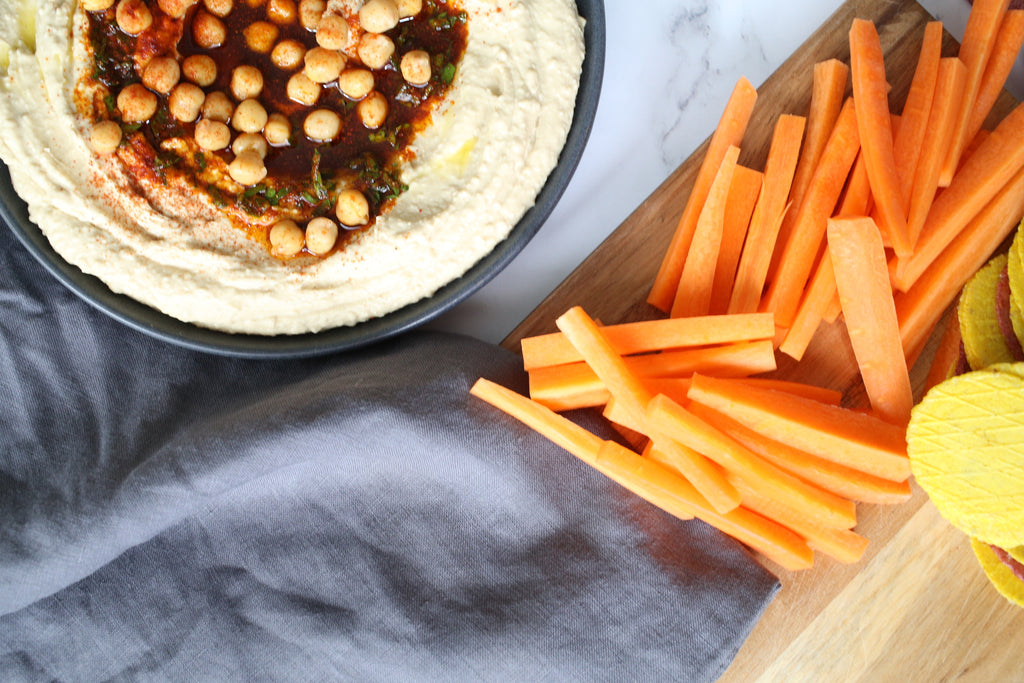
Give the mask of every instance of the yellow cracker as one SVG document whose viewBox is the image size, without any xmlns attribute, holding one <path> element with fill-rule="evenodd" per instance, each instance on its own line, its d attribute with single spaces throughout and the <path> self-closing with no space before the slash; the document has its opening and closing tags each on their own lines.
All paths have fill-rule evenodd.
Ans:
<svg viewBox="0 0 1024 683">
<path fill-rule="evenodd" d="M 995 363 L 1011 362 L 1015 359 L 1007 343 L 1000 325 L 997 310 L 997 287 L 1000 275 L 1007 263 L 1007 254 L 1001 254 L 991 260 L 965 284 L 959 300 L 958 315 L 965 354 L 971 369 L 979 370 Z"/>
<path fill-rule="evenodd" d="M 985 542 L 1008 548 L 1024 544 L 1024 379 L 1015 372 L 987 370 L 970 372 L 947 380 L 932 388 L 915 408 L 907 431 L 908 451 L 914 476 L 946 519 L 969 535 Z"/>
<path fill-rule="evenodd" d="M 971 545 L 973 551 L 986 575 L 998 592 L 1011 602 L 1020 606 L 1024 606 L 1024 582 L 1014 575 L 1010 569 L 1005 565 L 987 544 L 972 538 Z"/>
</svg>

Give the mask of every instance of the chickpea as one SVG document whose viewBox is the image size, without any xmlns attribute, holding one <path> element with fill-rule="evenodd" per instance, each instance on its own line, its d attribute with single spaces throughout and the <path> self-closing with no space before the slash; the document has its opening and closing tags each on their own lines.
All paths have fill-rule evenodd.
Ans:
<svg viewBox="0 0 1024 683">
<path fill-rule="evenodd" d="M 294 0 L 269 0 L 267 8 L 267 15 L 270 20 L 276 24 L 285 25 L 289 24 L 295 21 L 297 17 L 297 7 Z"/>
<path fill-rule="evenodd" d="M 315 104 L 319 98 L 321 91 L 321 86 L 313 81 L 303 72 L 298 72 L 291 77 L 286 86 L 286 91 L 289 98 L 294 101 L 304 105 L 311 106 Z"/>
<path fill-rule="evenodd" d="M 325 0 L 299 0 L 298 9 L 299 20 L 301 25 L 306 29 L 312 31 L 316 31 L 320 23 L 326 9 L 326 4 Z"/>
<path fill-rule="evenodd" d="M 107 10 L 114 5 L 114 0 L 81 0 L 81 4 L 84 10 L 88 12 L 99 12 Z"/>
<path fill-rule="evenodd" d="M 269 233 L 269 239 L 272 254 L 277 257 L 282 258 L 297 256 L 302 250 L 304 241 L 304 232 L 293 220 L 285 219 L 274 224 Z"/>
<path fill-rule="evenodd" d="M 175 58 L 166 56 L 152 58 L 144 68 L 141 75 L 142 83 L 152 90 L 162 94 L 168 94 L 175 85 L 179 82 L 181 74 L 180 66 Z"/>
<path fill-rule="evenodd" d="M 187 56 L 182 62 L 181 69 L 183 74 L 186 79 L 202 87 L 206 87 L 211 85 L 215 82 L 217 75 L 217 66 L 215 60 L 211 57 L 207 55 L 196 54 Z"/>
<path fill-rule="evenodd" d="M 226 28 L 221 19 L 201 9 L 194 15 L 192 26 L 193 38 L 196 44 L 205 49 L 212 49 L 220 46 L 226 41 Z"/>
<path fill-rule="evenodd" d="M 365 66 L 374 70 L 383 68 L 388 62 L 395 50 L 394 42 L 387 36 L 382 34 L 364 33 L 361 37 L 357 49 L 357 54 Z"/>
<path fill-rule="evenodd" d="M 262 6 L 266 3 L 266 0 L 246 0 L 246 4 L 251 8 L 258 8 Z"/>
<path fill-rule="evenodd" d="M 306 50 L 305 46 L 296 40 L 284 40 L 275 45 L 271 52 L 271 60 L 274 65 L 278 67 L 286 70 L 295 68 L 303 62 L 305 56 Z"/>
<path fill-rule="evenodd" d="M 403 77 L 410 85 L 422 87 L 428 84 L 431 76 L 431 63 L 430 56 L 425 50 L 413 50 L 402 56 L 400 63 L 400 69 Z"/>
<path fill-rule="evenodd" d="M 396 0 L 399 12 L 400 18 L 406 18 L 415 16 L 421 12 L 422 8 L 422 0 Z"/>
<path fill-rule="evenodd" d="M 232 126 L 239 132 L 256 133 L 261 132 L 268 119 L 268 115 L 262 104 L 258 101 L 254 99 L 246 99 L 237 106 L 231 121 Z"/>
<path fill-rule="evenodd" d="M 224 93 L 220 91 L 215 91 L 207 94 L 203 103 L 201 113 L 204 118 L 222 122 L 226 124 L 230 121 L 234 113 L 234 106 L 229 97 Z"/>
<path fill-rule="evenodd" d="M 394 0 L 368 0 L 360 9 L 358 14 L 361 27 L 366 31 L 374 33 L 383 33 L 397 26 L 400 16 L 398 7 Z"/>
<path fill-rule="evenodd" d="M 333 111 L 324 109 L 317 109 L 308 114 L 304 120 L 303 125 L 303 131 L 312 141 L 323 142 L 334 139 L 340 131 L 341 127 L 341 119 L 339 115 Z"/>
<path fill-rule="evenodd" d="M 338 86 L 340 91 L 347 97 L 353 100 L 359 100 L 363 98 L 373 90 L 375 83 L 374 75 L 369 70 L 360 68 L 351 68 L 342 72 L 338 78 Z"/>
<path fill-rule="evenodd" d="M 387 98 L 379 92 L 375 91 L 368 95 L 357 104 L 357 113 L 361 121 L 366 128 L 373 129 L 379 128 L 385 121 L 388 111 L 388 105 Z"/>
<path fill-rule="evenodd" d="M 347 47 L 350 37 L 350 32 L 348 22 L 346 18 L 335 14 L 327 14 L 323 16 L 316 29 L 316 38 L 317 44 L 324 48 L 336 50 L 341 50 Z"/>
<path fill-rule="evenodd" d="M 263 134 L 268 143 L 273 146 L 283 146 L 288 144 L 291 134 L 291 124 L 288 118 L 282 113 L 276 112 L 269 115 L 267 124 L 264 127 Z"/>
<path fill-rule="evenodd" d="M 209 151 L 214 151 L 226 149 L 230 143 L 231 134 L 230 130 L 226 124 L 222 122 L 209 119 L 201 119 L 196 123 L 194 131 L 194 137 L 197 144 L 200 148 Z"/>
<path fill-rule="evenodd" d="M 315 217 L 306 225 L 305 236 L 306 246 L 309 251 L 320 256 L 326 255 L 335 245 L 338 235 L 338 225 L 328 217 Z"/>
<path fill-rule="evenodd" d="M 366 198 L 359 190 L 352 188 L 348 188 L 340 192 L 337 198 L 335 210 L 338 219 L 344 226 L 353 227 L 364 225 L 369 222 L 369 206 Z"/>
<path fill-rule="evenodd" d="M 269 53 L 277 39 L 281 30 L 275 24 L 265 21 L 255 21 L 248 25 L 243 31 L 243 35 L 250 50 L 262 54 Z"/>
<path fill-rule="evenodd" d="M 231 75 L 230 88 L 233 96 L 238 100 L 243 100 L 258 97 L 262 92 L 264 85 L 264 80 L 262 72 L 256 66 L 246 65 L 241 65 L 234 68 Z"/>
<path fill-rule="evenodd" d="M 122 131 L 120 126 L 117 122 L 109 120 L 105 120 L 96 123 L 91 130 L 89 141 L 91 147 L 94 152 L 100 155 L 108 155 L 114 153 L 120 144 L 122 139 Z"/>
<path fill-rule="evenodd" d="M 262 181 L 267 175 L 267 170 L 262 159 L 257 152 L 249 149 L 235 156 L 228 166 L 229 175 L 239 184 L 250 186 Z"/>
<path fill-rule="evenodd" d="M 132 83 L 121 90 L 117 97 L 117 107 L 121 114 L 122 119 L 126 122 L 144 122 L 153 116 L 156 111 L 158 103 L 157 96 L 140 83 Z"/>
<path fill-rule="evenodd" d="M 234 7 L 234 0 L 203 0 L 203 4 L 207 11 L 217 17 L 224 18 L 228 16 L 232 11 Z"/>
<path fill-rule="evenodd" d="M 304 62 L 304 72 L 311 81 L 322 84 L 337 79 L 345 65 L 345 58 L 340 52 L 322 47 L 315 47 L 305 53 Z"/>
<path fill-rule="evenodd" d="M 115 13 L 116 22 L 121 30 L 130 35 L 138 35 L 150 27 L 153 21 L 152 13 L 143 0 L 120 0 L 117 5 Z"/>
<path fill-rule="evenodd" d="M 187 12 L 198 0 L 157 0 L 158 7 L 166 14 L 173 19 L 180 19 L 184 17 Z"/>
<path fill-rule="evenodd" d="M 168 107 L 170 112 L 175 119 L 182 122 L 193 122 L 198 118 L 205 100 L 205 92 L 198 86 L 191 83 L 179 83 L 172 89 L 168 101 Z"/>
<path fill-rule="evenodd" d="M 268 152 L 268 144 L 264 136 L 257 133 L 242 133 L 236 137 L 231 146 L 232 151 L 235 155 L 239 155 L 247 151 L 255 152 L 261 159 L 265 158 Z"/>
</svg>

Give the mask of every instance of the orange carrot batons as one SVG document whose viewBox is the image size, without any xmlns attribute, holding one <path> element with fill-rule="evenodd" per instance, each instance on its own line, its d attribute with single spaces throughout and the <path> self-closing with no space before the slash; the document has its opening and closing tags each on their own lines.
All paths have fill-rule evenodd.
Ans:
<svg viewBox="0 0 1024 683">
<path fill-rule="evenodd" d="M 692 378 L 688 397 L 741 423 L 772 439 L 826 459 L 893 481 L 905 481 L 911 473 L 907 456 L 904 429 L 873 416 L 781 392 L 742 385 L 730 380 L 696 375 Z"/>
<path fill-rule="evenodd" d="M 759 457 L 737 441 L 663 395 L 654 396 L 648 407 L 647 415 L 650 424 L 655 424 L 668 437 L 706 455 L 727 471 L 745 480 L 769 497 L 786 501 L 808 516 L 819 520 L 828 527 L 851 528 L 856 522 L 856 510 L 852 502 L 824 491 L 792 476 Z"/>
<path fill-rule="evenodd" d="M 922 147 L 925 142 L 930 114 L 938 76 L 941 56 L 943 25 L 938 20 L 926 23 L 915 71 L 901 115 L 901 125 L 894 139 L 894 156 L 904 203 L 908 210 L 915 170 Z"/>
<path fill-rule="evenodd" d="M 806 196 L 799 208 L 789 240 L 783 246 L 778 268 L 761 305 L 762 310 L 775 313 L 777 326 L 789 327 L 792 323 L 821 245 L 824 241 L 826 222 L 835 207 L 860 147 L 856 113 L 852 99 L 847 101 L 840 114 L 812 180 Z"/>
<path fill-rule="evenodd" d="M 620 356 L 687 347 L 704 346 L 765 339 L 770 339 L 775 333 L 773 316 L 768 313 L 751 313 L 734 315 L 652 320 L 604 326 L 602 330 Z M 542 367 L 582 361 L 582 356 L 561 331 L 522 339 L 521 346 L 526 371 Z"/>
<path fill-rule="evenodd" d="M 812 91 L 806 126 L 806 134 L 794 176 L 789 200 L 791 207 L 779 229 L 777 243 L 782 247 L 788 242 L 796 217 L 843 106 L 848 86 L 849 68 L 847 64 L 837 59 L 828 59 L 815 64 L 812 73 Z M 768 280 L 774 279 L 782 251 L 777 248 L 772 256 L 768 273 Z"/>
<path fill-rule="evenodd" d="M 851 57 L 852 90 L 857 109 L 857 119 L 862 151 L 881 230 L 889 237 L 898 256 L 905 256 L 911 251 L 906 224 L 906 210 L 896 165 L 883 52 L 875 25 L 870 20 L 854 19 L 849 34 Z"/>
<path fill-rule="evenodd" d="M 789 445 L 774 440 L 720 413 L 698 403 L 691 402 L 690 408 L 692 412 L 729 435 L 765 459 L 779 467 L 826 490 L 854 501 L 876 504 L 896 504 L 906 501 L 911 495 L 909 481 L 893 482 L 811 454 Z"/>
<path fill-rule="evenodd" d="M 893 284 L 905 292 L 965 227 L 1007 183 L 1024 164 L 1024 104 L 1020 104 L 1011 111 L 964 162 L 948 187 L 936 197 L 929 211 L 913 254 L 906 258 L 899 258 Z"/>
<path fill-rule="evenodd" d="M 740 145 L 757 98 L 756 90 L 747 79 L 741 78 L 737 83 L 713 134 L 682 214 L 648 296 L 648 303 L 667 313 L 671 310 L 674 297 L 697 222 L 715 176 L 729 147 Z"/>
<path fill-rule="evenodd" d="M 729 193 L 723 225 L 722 237 L 718 260 L 715 269 L 709 309 L 709 314 L 718 315 L 727 313 L 744 244 L 748 234 L 753 211 L 763 188 L 764 173 L 744 166 L 738 165 L 735 170 Z"/>
<path fill-rule="evenodd" d="M 940 179 L 940 186 L 944 187 L 949 186 L 959 166 L 963 151 L 969 142 L 968 130 L 969 118 L 980 89 L 985 69 L 999 33 L 999 27 L 1009 5 L 1009 0 L 974 0 L 965 28 L 958 56 L 966 67 L 967 75 L 962 99 L 958 111 L 947 154 Z"/>
<path fill-rule="evenodd" d="M 593 461 L 600 447 L 602 439 L 581 426 L 522 395 L 482 377 L 470 389 L 471 394 L 487 402 L 536 431 L 567 451 L 588 462 Z"/>
<path fill-rule="evenodd" d="M 700 212 L 678 285 L 671 310 L 671 317 L 705 316 L 709 314 L 715 270 L 718 263 L 730 190 L 739 154 L 739 147 L 731 146 L 727 151 L 713 181 L 703 208 Z"/>
<path fill-rule="evenodd" d="M 671 489 L 679 493 L 678 498 L 691 496 L 692 503 L 683 509 L 698 518 L 764 555 L 786 569 L 795 570 L 810 568 L 813 564 L 813 553 L 806 541 L 795 532 L 772 520 L 742 507 L 723 513 L 716 512 L 706 501 L 702 504 L 700 495 L 684 478 L 675 479 L 670 466 L 665 466 L 660 451 L 652 449 L 649 457 L 641 457 L 622 447 L 609 446 L 601 450 L 599 461 L 602 471 L 609 472 L 609 476 L 645 471 L 656 472 L 661 480 L 669 480 Z"/>
<path fill-rule="evenodd" d="M 904 352 L 909 359 L 923 346 L 946 309 L 956 298 L 968 278 L 985 264 L 1001 243 L 1019 223 L 1024 212 L 1024 166 L 968 224 L 927 268 L 908 291 L 895 293 L 894 298 Z"/>
<path fill-rule="evenodd" d="M 786 207 L 800 153 L 806 119 L 800 116 L 783 114 L 777 119 L 764 169 L 762 190 L 754 209 L 736 273 L 728 306 L 728 314 L 756 312 L 766 280 L 772 255 L 776 247 L 778 232 L 786 214 Z"/>
<path fill-rule="evenodd" d="M 1014 9 L 1006 12 L 1000 25 L 993 49 L 983 74 L 979 88 L 968 123 L 966 137 L 967 141 L 973 139 L 982 128 L 991 110 L 1002 91 L 1024 42 L 1024 10 Z"/>
<path fill-rule="evenodd" d="M 652 396 L 639 377 L 632 372 L 610 344 L 597 325 L 578 305 L 563 314 L 556 321 L 557 325 L 608 389 L 609 393 L 626 417 L 624 424 L 628 427 L 644 432 L 657 443 L 662 438 L 656 431 L 647 428 L 646 408 Z M 682 472 L 715 509 L 721 512 L 735 508 L 739 502 L 739 494 L 718 470 L 702 459 L 687 459 L 688 469 Z"/>
<path fill-rule="evenodd" d="M 966 69 L 958 58 L 945 58 L 940 60 L 931 111 L 927 124 L 927 132 L 914 174 L 908 209 L 908 232 L 913 243 L 916 244 L 939 186 L 941 169 L 947 152 L 951 134 L 966 78 Z"/>
<path fill-rule="evenodd" d="M 871 218 L 830 218 L 827 230 L 828 240 L 836 286 L 839 294 L 845 322 L 871 406 L 875 413 L 890 423 L 903 426 L 909 422 L 913 396 L 906 359 L 901 344 L 898 323 L 889 280 L 885 250 L 877 227 Z"/>
</svg>

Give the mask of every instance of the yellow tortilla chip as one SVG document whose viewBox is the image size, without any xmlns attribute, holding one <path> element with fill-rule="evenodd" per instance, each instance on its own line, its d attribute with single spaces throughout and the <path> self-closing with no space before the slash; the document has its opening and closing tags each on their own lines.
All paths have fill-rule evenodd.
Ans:
<svg viewBox="0 0 1024 683">
<path fill-rule="evenodd" d="M 1024 583 L 1002 562 L 989 545 L 972 538 L 971 546 L 979 563 L 990 581 L 1000 594 L 1014 604 L 1024 607 Z"/>
<path fill-rule="evenodd" d="M 990 370 L 974 371 L 951 378 L 933 387 L 913 410 L 907 431 L 908 451 L 914 476 L 945 518 L 968 535 L 1004 548 L 1024 545 L 1024 379 L 1015 372 Z"/>
<path fill-rule="evenodd" d="M 1007 264 L 1007 254 L 1001 254 L 991 260 L 966 283 L 961 293 L 958 309 L 958 313 L 964 350 L 970 367 L 977 371 L 995 363 L 1012 362 L 1016 359 L 1008 345 L 999 322 L 997 307 L 997 288 L 1000 275 Z"/>
</svg>

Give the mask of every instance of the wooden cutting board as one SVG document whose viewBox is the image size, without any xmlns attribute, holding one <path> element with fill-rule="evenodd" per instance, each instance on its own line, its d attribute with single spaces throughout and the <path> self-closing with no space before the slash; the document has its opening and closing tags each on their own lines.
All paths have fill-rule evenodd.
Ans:
<svg viewBox="0 0 1024 683">
<path fill-rule="evenodd" d="M 721 680 L 726 681 L 781 680 L 935 681 L 939 680 L 1024 681 L 1024 610 L 1005 601 L 988 583 L 974 559 L 966 537 L 946 523 L 919 489 L 908 503 L 895 507 L 860 505 L 858 531 L 870 540 L 868 552 L 857 565 L 844 566 L 819 555 L 815 569 L 793 573 L 764 561 L 784 585 Z M 664 317 L 644 301 L 683 207 L 706 147 L 706 141 L 502 343 L 517 352 L 521 337 L 553 331 L 555 318 L 573 305 L 582 305 L 592 316 L 608 323 Z M 910 84 L 925 23 L 934 18 L 913 1 L 851 0 L 843 5 L 759 89 L 758 103 L 745 139 L 741 162 L 762 169 L 775 118 L 782 113 L 806 114 L 810 102 L 812 64 L 830 56 L 849 62 L 848 31 L 853 17 L 872 19 L 879 29 L 892 88 L 890 101 L 898 112 Z M 821 328 L 799 365 L 781 356 L 778 375 L 842 390 L 847 404 L 863 403 L 863 392 L 844 327 L 841 323 Z M 934 338 L 911 375 L 918 395 L 934 348 Z M 1006 92 L 992 114 L 1000 117 L 1016 104 Z M 956 54 L 956 41 L 947 34 L 944 55 Z"/>
</svg>

